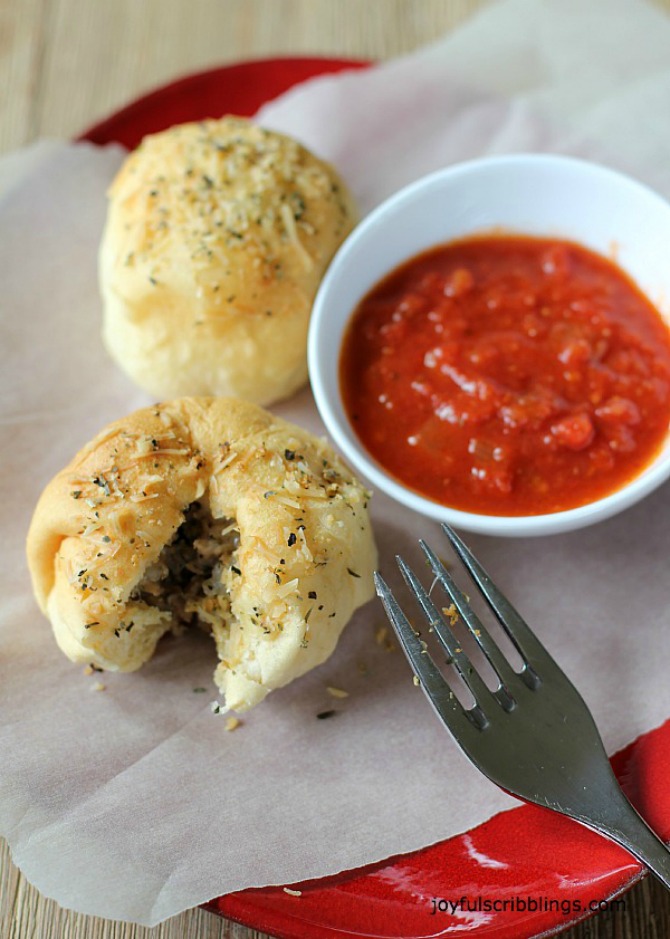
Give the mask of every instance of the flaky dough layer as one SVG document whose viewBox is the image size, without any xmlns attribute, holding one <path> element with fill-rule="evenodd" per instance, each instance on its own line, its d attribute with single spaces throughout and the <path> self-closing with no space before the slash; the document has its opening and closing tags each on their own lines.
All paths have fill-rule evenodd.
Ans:
<svg viewBox="0 0 670 939">
<path fill-rule="evenodd" d="M 100 280 L 104 306 L 104 338 L 111 355 L 136 383 L 158 399 L 186 395 L 236 395 L 263 405 L 290 395 L 307 381 L 306 346 L 311 304 L 328 263 L 357 218 L 350 194 L 335 170 L 292 139 L 231 116 L 221 120 L 181 125 L 147 138 L 126 160 L 110 188 L 108 217 L 100 252 Z"/>
<path fill-rule="evenodd" d="M 155 597 L 170 580 L 175 551 L 182 543 L 195 507 L 230 541 L 227 554 L 218 561 L 205 585 L 207 596 L 189 599 L 201 625 L 213 632 L 220 660 L 214 678 L 230 709 L 246 710 L 267 694 L 326 660 L 353 611 L 373 595 L 372 576 L 376 554 L 367 511 L 368 494 L 323 441 L 253 405 L 236 399 L 185 398 L 136 412 L 108 426 L 49 483 L 38 502 L 28 536 L 28 560 L 38 604 L 51 621 L 59 646 L 72 660 L 122 672 L 137 669 L 151 657 L 161 636 L 175 626 L 174 617 Z M 217 536 L 211 526 L 196 544 L 206 557 Z"/>
</svg>

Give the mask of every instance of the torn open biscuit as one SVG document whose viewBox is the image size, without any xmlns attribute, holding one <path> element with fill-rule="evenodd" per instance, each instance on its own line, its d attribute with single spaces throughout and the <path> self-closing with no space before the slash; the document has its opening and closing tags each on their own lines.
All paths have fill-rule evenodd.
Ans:
<svg viewBox="0 0 670 939">
<path fill-rule="evenodd" d="M 134 671 L 149 659 L 162 635 L 198 625 L 214 636 L 220 662 L 214 677 L 229 709 L 244 710 L 328 658 L 353 611 L 371 597 L 376 552 L 367 511 L 368 495 L 325 442 L 247 402 L 236 399 L 186 398 L 138 411 L 108 426 L 51 481 L 38 502 L 28 536 L 28 561 L 38 602 L 52 624 L 58 644 L 69 658 L 111 670 Z"/>
</svg>

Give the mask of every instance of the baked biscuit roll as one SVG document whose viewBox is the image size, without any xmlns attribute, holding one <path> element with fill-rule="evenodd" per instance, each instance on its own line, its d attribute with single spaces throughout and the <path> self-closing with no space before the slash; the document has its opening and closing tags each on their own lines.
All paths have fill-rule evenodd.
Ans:
<svg viewBox="0 0 670 939">
<path fill-rule="evenodd" d="M 290 395 L 307 381 L 306 344 L 312 302 L 329 261 L 357 219 L 352 197 L 335 170 L 292 139 L 239 118 L 180 125 L 146 139 L 127 159 L 110 188 L 108 216 L 100 251 L 100 281 L 104 307 L 104 339 L 110 354 L 135 382 L 157 399 L 184 395 L 236 395 L 263 405 Z"/>
<path fill-rule="evenodd" d="M 28 535 L 28 560 L 37 601 L 50 620 L 59 646 L 70 659 L 110 670 L 133 671 L 150 659 L 162 635 L 198 625 L 212 634 L 220 661 L 214 677 L 229 709 L 246 710 L 268 694 L 327 659 L 354 610 L 372 597 L 376 553 L 367 510 L 368 494 L 324 441 L 240 399 L 186 398 L 138 411 L 106 428 L 48 484 L 37 505 Z"/>
</svg>

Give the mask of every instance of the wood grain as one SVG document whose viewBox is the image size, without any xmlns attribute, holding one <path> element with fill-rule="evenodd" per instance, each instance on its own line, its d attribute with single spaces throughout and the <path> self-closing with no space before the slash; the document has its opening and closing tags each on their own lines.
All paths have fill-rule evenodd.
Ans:
<svg viewBox="0 0 670 939">
<path fill-rule="evenodd" d="M 18 146 L 38 135 L 72 136 L 134 97 L 181 74 L 245 58 L 297 53 L 336 54 L 367 58 L 383 58 L 406 52 L 452 27 L 485 4 L 488 0 L 429 0 L 416 4 L 406 0 L 383 0 L 374 4 L 353 0 L 173 0 L 116 0 L 112 3 L 71 0 L 3 0 L 5 25 L 0 26 L 0 83 L 4 100 L 12 103 L 8 121 L 3 114 L 0 145 L 4 150 Z"/>
<path fill-rule="evenodd" d="M 273 55 L 318 54 L 381 59 L 407 52 L 449 30 L 487 4 L 487 0 L 261 0 L 0 0 L 0 151 L 11 150 L 43 135 L 70 137 L 143 92 L 181 74 L 232 61 Z M 0 845 L 0 939 L 263 939 L 262 934 L 196 909 L 151 929 L 72 913 L 40 895 L 13 866 L 5 842 Z M 625 896 L 626 908 L 599 915 L 561 934 L 564 939 L 666 939 L 670 934 L 670 900 L 666 890 L 647 878 Z M 670 0 L 658 0 L 670 13 Z"/>
</svg>

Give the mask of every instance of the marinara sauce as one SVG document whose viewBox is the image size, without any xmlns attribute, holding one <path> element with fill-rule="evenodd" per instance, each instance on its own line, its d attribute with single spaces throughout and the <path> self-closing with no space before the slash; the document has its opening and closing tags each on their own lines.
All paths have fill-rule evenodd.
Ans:
<svg viewBox="0 0 670 939">
<path fill-rule="evenodd" d="M 433 248 L 398 267 L 370 291 L 355 310 L 344 341 L 340 367 L 342 393 L 350 421 L 367 449 L 390 473 L 417 492 L 440 503 L 470 512 L 501 515 L 526 515 L 551 513 L 580 506 L 613 492 L 639 473 L 660 449 L 670 423 L 670 334 L 658 311 L 614 263 L 574 243 L 529 237 L 491 235 L 475 237 Z"/>
</svg>

